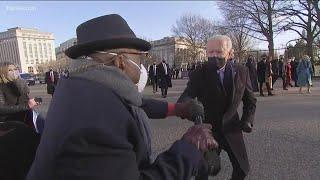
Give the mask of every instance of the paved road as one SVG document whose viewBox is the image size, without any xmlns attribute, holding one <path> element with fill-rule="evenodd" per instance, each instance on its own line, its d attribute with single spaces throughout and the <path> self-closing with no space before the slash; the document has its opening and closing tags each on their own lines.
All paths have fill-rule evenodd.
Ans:
<svg viewBox="0 0 320 180">
<path fill-rule="evenodd" d="M 257 97 L 258 101 L 254 131 L 250 134 L 245 134 L 245 139 L 248 151 L 251 167 L 251 171 L 247 179 L 258 180 L 320 180 L 320 86 L 320 81 L 314 82 L 314 87 L 311 94 L 299 94 L 297 88 L 292 88 L 285 92 L 280 89 L 281 80 L 276 83 L 275 90 L 276 96 L 270 97 Z M 153 131 L 153 150 L 155 155 L 166 149 L 176 140 L 180 138 L 187 128 L 193 125 L 189 122 L 175 118 L 168 118 L 159 120 L 152 120 L 151 124 Z M 42 96 L 44 99 L 44 104 L 38 109 L 42 112 L 45 113 L 50 101 L 51 97 L 45 94 L 45 85 L 37 85 L 31 88 L 31 94 L 34 96 Z M 176 80 L 173 82 L 174 88 L 170 89 L 167 100 L 171 102 L 175 102 L 186 85 L 186 80 Z M 231 172 L 231 165 L 228 160 L 226 153 L 222 152 L 222 169 L 219 175 L 213 179 L 217 179 L 222 180 L 229 179 Z M 159 92 L 154 96 L 149 86 L 144 93 L 148 96 L 161 99 Z"/>
</svg>

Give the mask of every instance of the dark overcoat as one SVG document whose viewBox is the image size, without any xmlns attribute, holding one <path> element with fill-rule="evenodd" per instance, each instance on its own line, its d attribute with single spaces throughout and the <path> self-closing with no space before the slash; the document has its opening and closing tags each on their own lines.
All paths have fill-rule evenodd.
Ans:
<svg viewBox="0 0 320 180">
<path fill-rule="evenodd" d="M 252 88 L 252 89 L 254 92 L 258 92 L 259 91 L 257 79 L 257 73 L 256 64 L 253 62 L 248 60 L 246 64 L 247 68 L 248 68 L 251 82 Z"/>
<path fill-rule="evenodd" d="M 256 106 L 256 99 L 251 89 L 251 83 L 249 74 L 247 68 L 241 65 L 237 64 L 232 65 L 232 82 L 231 97 L 226 97 L 226 91 L 221 85 L 216 66 L 210 62 L 204 64 L 201 69 L 194 70 L 191 75 L 186 88 L 178 101 L 185 101 L 190 98 L 196 98 L 203 104 L 205 112 L 205 123 L 212 123 L 214 135 L 222 135 L 226 140 L 244 172 L 248 174 L 249 168 L 249 164 L 245 145 L 241 128 L 241 124 L 245 122 L 253 123 Z M 241 102 L 243 102 L 243 111 L 241 119 L 237 111 L 237 110 Z"/>
<path fill-rule="evenodd" d="M 31 169 L 26 180 L 53 180 L 57 179 L 80 180 L 140 180 L 145 179 L 152 180 L 182 180 L 189 179 L 198 169 L 199 163 L 202 158 L 201 154 L 194 145 L 190 144 L 184 140 L 177 140 L 169 150 L 159 155 L 155 161 L 151 164 L 148 154 L 148 148 L 137 119 L 132 115 L 132 111 L 128 106 L 127 96 L 135 90 L 137 93 L 133 94 L 132 98 L 137 98 L 138 93 L 134 88 L 135 84 L 125 87 L 118 87 L 119 90 L 128 92 L 120 96 L 117 91 L 104 84 L 98 82 L 110 77 L 110 74 L 104 74 L 100 75 L 95 73 L 100 71 L 93 70 L 90 76 L 98 80 L 91 80 L 81 77 L 70 76 L 69 79 L 64 79 L 59 82 L 47 115 L 46 124 L 36 156 Z M 158 108 L 153 106 L 158 106 L 153 103 L 149 106 L 150 101 L 144 101 L 141 106 L 149 117 L 154 118 L 161 116 L 165 116 L 167 111 L 167 106 L 159 105 Z M 116 86 L 121 84 L 114 81 L 110 80 Z M 116 75 L 122 77 L 121 72 Z"/>
<path fill-rule="evenodd" d="M 162 64 L 162 63 L 158 64 L 157 66 L 158 74 L 157 72 L 158 80 L 158 84 L 160 88 L 165 88 L 172 87 L 171 77 L 170 73 L 171 75 L 170 69 L 168 65 L 169 64 L 166 64 L 167 70 L 167 75 L 165 74 L 165 70 Z"/>
<path fill-rule="evenodd" d="M 261 61 L 259 61 L 257 65 L 257 66 L 258 82 L 260 83 L 264 83 L 266 78 L 266 70 L 267 66 L 265 62 Z"/>
<path fill-rule="evenodd" d="M 55 71 L 53 71 L 54 77 L 54 82 L 52 82 L 50 76 L 50 72 L 46 72 L 45 79 L 45 81 L 47 85 L 47 93 L 49 94 L 53 94 L 55 90 L 55 88 L 58 82 L 59 78 L 59 74 Z"/>
</svg>

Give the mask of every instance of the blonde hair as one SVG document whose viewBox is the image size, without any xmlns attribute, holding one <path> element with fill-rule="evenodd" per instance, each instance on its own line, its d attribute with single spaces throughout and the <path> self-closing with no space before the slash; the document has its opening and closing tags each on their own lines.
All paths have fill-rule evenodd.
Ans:
<svg viewBox="0 0 320 180">
<path fill-rule="evenodd" d="M 303 55 L 303 58 L 301 59 L 305 60 L 309 60 L 310 59 L 308 55 Z"/>
<path fill-rule="evenodd" d="M 8 77 L 9 66 L 11 65 L 15 65 L 13 63 L 9 62 L 1 62 L 0 65 L 0 83 L 7 83 L 9 82 Z"/>
</svg>

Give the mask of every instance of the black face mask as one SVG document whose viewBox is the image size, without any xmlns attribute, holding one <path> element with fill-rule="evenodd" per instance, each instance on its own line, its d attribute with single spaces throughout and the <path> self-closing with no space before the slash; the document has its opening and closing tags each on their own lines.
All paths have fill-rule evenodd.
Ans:
<svg viewBox="0 0 320 180">
<path fill-rule="evenodd" d="M 221 68 L 226 64 L 226 62 L 225 58 L 217 57 L 208 57 L 208 62 L 210 62 L 214 63 L 217 67 L 218 68 L 220 69 Z"/>
</svg>

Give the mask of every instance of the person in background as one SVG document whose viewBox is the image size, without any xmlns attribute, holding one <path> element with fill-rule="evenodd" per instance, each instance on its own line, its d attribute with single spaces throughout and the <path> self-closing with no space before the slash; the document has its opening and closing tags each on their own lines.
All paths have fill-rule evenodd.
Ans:
<svg viewBox="0 0 320 180">
<path fill-rule="evenodd" d="M 312 83 L 312 74 L 313 74 L 311 62 L 309 56 L 305 55 L 304 55 L 302 59 L 299 63 L 296 70 L 297 74 L 297 85 L 300 87 L 299 92 L 302 93 L 302 87 L 307 86 L 307 93 L 311 93 L 311 90 L 310 90 Z"/>
<path fill-rule="evenodd" d="M 273 87 L 275 83 L 279 77 L 280 73 L 279 63 L 279 59 L 273 59 L 271 62 L 271 66 L 272 76 L 271 74 L 272 79 L 271 86 L 271 90 L 273 90 Z"/>
<path fill-rule="evenodd" d="M 54 72 L 52 67 L 50 67 L 48 72 L 46 72 L 45 77 L 45 81 L 47 85 L 47 93 L 51 95 L 52 96 L 53 96 L 55 89 L 55 88 L 57 84 L 59 79 L 59 75 L 58 72 L 55 71 Z"/>
<path fill-rule="evenodd" d="M 295 87 L 299 87 L 297 84 L 298 77 L 297 76 L 297 72 L 296 72 L 299 62 L 299 60 L 294 57 L 293 56 L 293 60 L 291 62 L 291 68 L 292 72 L 291 73 L 293 82 L 294 80 L 294 85 Z"/>
<path fill-rule="evenodd" d="M 285 60 L 284 61 L 284 57 L 282 54 L 279 58 L 279 76 L 282 80 L 282 84 L 283 90 L 287 90 L 286 85 L 286 73 L 285 68 L 286 62 L 284 62 Z"/>
<path fill-rule="evenodd" d="M 36 113 L 33 109 L 41 103 L 36 102 L 34 98 L 29 98 L 29 88 L 26 82 L 19 77 L 19 72 L 16 66 L 9 62 L 1 62 L 0 65 L 0 180 L 24 180 L 35 156 L 35 152 L 40 140 L 40 133 L 43 131 L 44 119 Z"/>
<path fill-rule="evenodd" d="M 246 66 L 249 70 L 250 78 L 253 92 L 259 92 L 257 77 L 257 72 L 256 65 L 253 55 L 250 55 L 247 60 L 246 65 Z"/>
<path fill-rule="evenodd" d="M 285 72 L 284 70 L 285 76 L 285 86 L 284 90 L 289 90 L 287 89 L 289 85 L 290 86 L 292 87 L 291 82 L 292 78 L 291 71 L 292 73 L 291 67 L 292 69 L 291 64 L 292 58 L 289 58 L 285 64 Z"/>
<path fill-rule="evenodd" d="M 263 84 L 265 83 L 267 88 L 268 94 L 268 95 L 272 96 L 274 94 L 272 94 L 270 85 L 268 81 L 266 81 L 266 77 L 267 63 L 267 56 L 268 55 L 264 54 L 261 56 L 261 60 L 258 62 L 257 67 L 258 78 L 259 86 L 260 96 L 264 96 L 263 89 Z"/>
<path fill-rule="evenodd" d="M 149 125 L 149 118 L 162 118 L 173 114 L 190 119 L 191 115 L 184 115 L 190 108 L 179 109 L 179 104 L 170 104 L 157 100 L 145 99 L 142 94 L 148 78 L 147 71 L 141 62 L 145 59 L 145 55 L 151 47 L 150 43 L 137 37 L 122 17 L 116 13 L 95 18 L 83 23 L 77 27 L 77 44 L 66 50 L 66 55 L 74 59 L 81 57 L 88 57 L 90 63 L 84 64 L 73 71 L 68 79 L 60 81 L 55 93 L 55 98 L 52 102 L 47 115 L 46 124 L 36 156 L 26 180 L 48 180 L 61 179 L 76 180 L 81 179 L 100 180 L 104 179 L 131 180 L 184 180 L 189 179 L 198 172 L 206 171 L 206 165 L 202 156 L 202 152 L 218 146 L 211 134 L 211 125 L 205 124 L 192 126 L 188 131 L 165 152 L 158 155 L 154 162 L 151 158 L 151 131 Z"/>
<path fill-rule="evenodd" d="M 158 73 L 158 78 L 159 84 L 158 84 L 161 89 L 161 94 L 163 98 L 166 98 L 167 96 L 168 87 L 172 86 L 171 84 L 170 69 L 167 63 L 166 63 L 164 59 L 162 62 L 157 65 Z"/>
<path fill-rule="evenodd" d="M 180 68 L 176 68 L 175 71 L 175 78 L 178 79 L 179 78 Z"/>
<path fill-rule="evenodd" d="M 61 77 L 65 79 L 68 78 L 69 78 L 69 73 L 68 69 L 66 69 L 62 72 L 62 76 Z"/>
<path fill-rule="evenodd" d="M 272 89 L 273 91 L 273 83 L 272 85 L 273 79 L 273 73 L 271 61 L 269 59 L 271 58 L 267 58 L 266 63 L 266 71 L 265 75 L 266 81 L 265 79 L 266 83 L 267 88 L 269 85 L 270 91 L 271 92 Z M 268 91 L 268 96 L 273 96 L 273 94 Z"/>
<path fill-rule="evenodd" d="M 153 66 L 152 64 L 149 68 L 149 78 L 150 78 L 153 89 L 153 93 L 159 92 L 158 91 L 158 83 L 157 72 L 158 74 L 157 70 L 157 66 L 155 61 L 153 64 Z"/>
<path fill-rule="evenodd" d="M 38 133 L 42 132 L 44 124 L 44 118 L 35 111 L 33 109 L 42 102 L 36 102 L 35 98 L 29 98 L 30 91 L 28 86 L 25 80 L 21 79 L 19 76 L 19 72 L 16 66 L 9 62 L 2 62 L 0 65 L 0 122 L 15 121 L 23 122 L 33 129 Z"/>
</svg>

